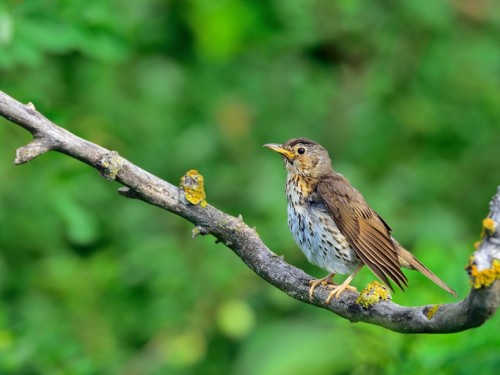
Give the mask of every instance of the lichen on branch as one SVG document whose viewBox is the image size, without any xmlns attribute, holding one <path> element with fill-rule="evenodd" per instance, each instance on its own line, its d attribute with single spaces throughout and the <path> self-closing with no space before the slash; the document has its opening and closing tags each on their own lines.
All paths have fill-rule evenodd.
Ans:
<svg viewBox="0 0 500 375">
<path fill-rule="evenodd" d="M 206 195 L 204 188 L 204 177 L 195 170 L 189 170 L 181 179 L 180 188 L 183 193 L 183 197 L 190 203 L 194 205 L 199 205 L 202 207 L 207 206 Z"/>
</svg>

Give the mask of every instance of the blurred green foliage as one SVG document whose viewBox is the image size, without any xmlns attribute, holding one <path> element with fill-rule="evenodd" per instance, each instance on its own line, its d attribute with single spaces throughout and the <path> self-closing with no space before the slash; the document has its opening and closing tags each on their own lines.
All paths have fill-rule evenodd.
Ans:
<svg viewBox="0 0 500 375">
<path fill-rule="evenodd" d="M 307 263 L 286 229 L 283 167 L 279 158 L 260 146 L 302 135 L 318 140 L 331 151 L 336 169 L 348 177 L 393 227 L 395 236 L 464 297 L 469 287 L 464 267 L 499 180 L 498 170 L 500 129 L 500 3 L 489 0 L 406 1 L 318 0 L 127 0 L 2 0 L 0 7 L 0 88 L 23 102 L 31 101 L 47 117 L 78 135 L 115 150 L 138 165 L 175 184 L 186 170 L 196 168 L 204 175 L 209 202 L 234 215 L 242 214 L 272 249 L 292 263 L 319 277 L 325 273 Z M 20 168 L 12 165 L 14 150 L 31 139 L 24 130 L 0 120 L 0 374 L 304 374 L 412 374 L 431 373 L 448 374 L 493 373 L 500 365 L 499 315 L 477 329 L 453 335 L 403 335 L 363 324 L 352 324 L 325 311 L 292 300 L 257 277 L 233 254 L 209 237 L 190 240 L 191 224 L 143 203 L 120 198 L 115 191 L 118 185 L 104 181 L 95 171 L 68 157 L 49 153 Z M 419 274 L 408 272 L 411 288 L 393 298 L 404 305 L 451 302 L 451 298 Z M 374 277 L 367 269 L 353 282 L 361 288 Z"/>
</svg>

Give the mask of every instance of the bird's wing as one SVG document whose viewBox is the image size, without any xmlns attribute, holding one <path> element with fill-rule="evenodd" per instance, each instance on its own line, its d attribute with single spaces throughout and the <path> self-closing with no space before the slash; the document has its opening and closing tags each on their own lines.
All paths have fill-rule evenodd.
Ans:
<svg viewBox="0 0 500 375">
<path fill-rule="evenodd" d="M 390 234 L 391 229 L 379 215 L 369 207 L 361 194 L 349 184 L 343 176 L 337 174 L 333 174 L 320 179 L 316 190 L 324 202 L 328 212 L 359 258 L 388 286 L 393 289 L 388 279 L 389 278 L 401 289 L 407 285 L 407 278 L 401 271 L 398 257 L 397 248 Z"/>
</svg>

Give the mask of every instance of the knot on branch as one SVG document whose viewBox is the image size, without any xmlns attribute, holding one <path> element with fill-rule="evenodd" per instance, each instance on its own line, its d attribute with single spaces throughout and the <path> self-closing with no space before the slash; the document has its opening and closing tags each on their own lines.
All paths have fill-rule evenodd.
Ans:
<svg viewBox="0 0 500 375">
<path fill-rule="evenodd" d="M 196 226 L 192 231 L 192 237 L 193 239 L 200 235 L 203 236 L 208 234 L 209 233 L 207 229 L 201 226 Z"/>
<path fill-rule="evenodd" d="M 36 109 L 35 105 L 31 102 L 28 102 L 25 107 L 30 111 L 33 113 L 31 114 L 36 114 Z"/>
<path fill-rule="evenodd" d="M 16 156 L 14 162 L 17 165 L 26 163 L 30 161 L 40 155 L 46 152 L 50 151 L 54 149 L 54 144 L 50 140 L 46 138 L 41 137 L 36 139 L 27 145 L 21 147 L 16 150 Z"/>
<path fill-rule="evenodd" d="M 187 200 L 187 202 L 194 205 L 199 205 L 204 208 L 207 205 L 206 196 L 204 189 L 204 177 L 195 170 L 190 170 L 181 178 L 180 187 L 180 198 L 185 204 Z"/>
<path fill-rule="evenodd" d="M 103 176 L 106 180 L 110 181 L 115 180 L 117 175 L 121 169 L 123 165 L 123 160 L 116 151 L 111 151 L 104 154 L 101 158 L 96 164 L 96 168 L 100 171 L 101 176 Z"/>
<path fill-rule="evenodd" d="M 141 199 L 141 195 L 135 190 L 128 187 L 122 187 L 118 189 L 118 193 L 123 196 L 130 199 Z"/>
</svg>

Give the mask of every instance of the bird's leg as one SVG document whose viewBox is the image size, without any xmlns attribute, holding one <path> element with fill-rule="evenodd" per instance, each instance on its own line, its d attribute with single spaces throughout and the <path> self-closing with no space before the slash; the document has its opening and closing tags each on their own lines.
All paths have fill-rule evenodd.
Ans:
<svg viewBox="0 0 500 375">
<path fill-rule="evenodd" d="M 353 290 L 351 291 L 356 291 L 357 289 L 356 288 L 349 285 L 352 280 L 362 267 L 364 263 L 361 263 L 347 279 L 341 284 L 335 287 L 330 293 L 327 299 L 326 300 L 327 303 L 329 303 L 333 297 L 338 298 L 342 292 L 346 289 Z"/>
<path fill-rule="evenodd" d="M 326 276 L 320 279 L 311 280 L 309 283 L 310 284 L 309 295 L 311 299 L 313 297 L 314 289 L 319 285 L 325 285 L 332 284 L 332 279 L 335 275 L 335 273 L 331 273 Z"/>
</svg>

